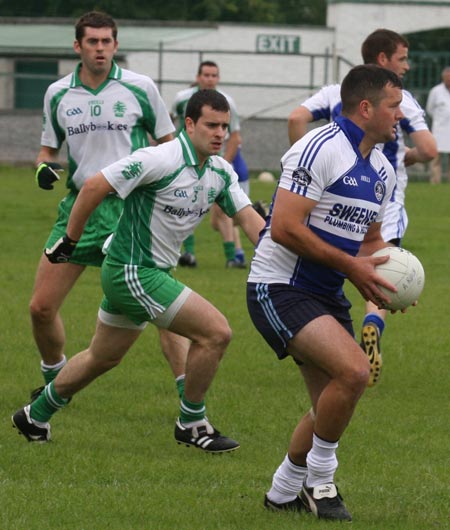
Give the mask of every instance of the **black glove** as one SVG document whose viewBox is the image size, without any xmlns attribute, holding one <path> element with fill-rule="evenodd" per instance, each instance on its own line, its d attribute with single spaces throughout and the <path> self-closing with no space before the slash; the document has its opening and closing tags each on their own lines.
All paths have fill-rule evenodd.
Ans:
<svg viewBox="0 0 450 530">
<path fill-rule="evenodd" d="M 59 163 L 53 162 L 42 162 L 36 169 L 35 177 L 39 187 L 46 190 L 50 190 L 54 188 L 52 183 L 60 179 L 60 177 L 57 172 L 63 172 L 63 167 Z"/>
<path fill-rule="evenodd" d="M 45 249 L 45 254 L 48 259 L 51 263 L 67 263 L 69 260 L 78 242 L 71 239 L 66 235 L 57 240 L 51 249 Z"/>
<path fill-rule="evenodd" d="M 257 201 L 252 204 L 252 205 L 256 212 L 264 219 L 266 218 L 268 211 L 267 204 L 263 201 Z"/>
</svg>

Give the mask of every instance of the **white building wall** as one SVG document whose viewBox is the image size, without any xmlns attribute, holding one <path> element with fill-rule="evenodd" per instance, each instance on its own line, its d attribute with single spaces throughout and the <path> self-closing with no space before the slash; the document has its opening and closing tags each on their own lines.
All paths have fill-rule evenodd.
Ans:
<svg viewBox="0 0 450 530">
<path fill-rule="evenodd" d="M 162 72 L 159 72 L 158 56 L 157 52 L 131 52 L 127 54 L 127 65 L 133 70 L 149 75 L 155 79 L 161 77 L 164 81 L 160 91 L 167 105 L 171 105 L 177 92 L 187 87 L 195 78 L 200 60 L 213 60 L 219 65 L 223 90 L 230 93 L 235 100 L 240 113 L 244 119 L 252 116 L 286 118 L 294 105 L 310 94 L 313 86 L 319 86 L 332 81 L 334 76 L 332 55 L 334 48 L 334 31 L 327 28 L 319 28 L 288 26 L 272 26 L 219 24 L 217 29 L 209 29 L 188 40 L 177 41 L 164 45 Z M 256 55 L 258 36 L 267 35 L 268 47 L 276 52 L 277 44 L 276 36 L 281 36 L 285 40 L 300 38 L 300 54 L 328 55 L 328 58 L 315 57 L 313 67 L 310 57 L 305 55 L 277 53 Z M 238 86 L 251 83 L 274 85 L 288 85 L 280 88 Z M 170 50 L 183 50 L 178 53 L 170 53 Z M 237 52 L 251 52 L 248 54 L 237 54 Z M 301 89 L 302 85 L 310 88 Z"/>
<path fill-rule="evenodd" d="M 387 2 L 380 1 L 369 3 L 354 2 L 336 3 L 330 0 L 327 11 L 327 26 L 334 28 L 336 37 L 336 53 L 345 57 L 353 64 L 361 64 L 361 46 L 366 37 L 373 31 L 379 28 L 385 28 L 403 34 L 432 29 L 450 27 L 450 1 L 446 0 L 438 2 L 431 0 Z"/>
</svg>

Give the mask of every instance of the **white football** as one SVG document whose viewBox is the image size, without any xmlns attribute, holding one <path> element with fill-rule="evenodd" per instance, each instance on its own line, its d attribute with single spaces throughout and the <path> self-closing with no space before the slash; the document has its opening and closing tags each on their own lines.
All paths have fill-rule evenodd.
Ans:
<svg viewBox="0 0 450 530">
<path fill-rule="evenodd" d="M 385 304 L 384 308 L 392 310 L 400 310 L 406 308 L 416 301 L 417 301 L 424 287 L 425 277 L 423 266 L 417 257 L 410 252 L 402 248 L 396 247 L 386 247 L 375 252 L 372 256 L 378 256 L 389 255 L 390 259 L 387 262 L 377 266 L 376 270 L 378 274 L 398 288 L 396 294 L 381 286 L 380 288 L 391 300 L 391 304 Z"/>
<path fill-rule="evenodd" d="M 260 182 L 264 182 L 268 183 L 275 182 L 275 178 L 273 174 L 271 172 L 267 171 L 263 171 L 258 175 L 258 179 Z"/>
</svg>

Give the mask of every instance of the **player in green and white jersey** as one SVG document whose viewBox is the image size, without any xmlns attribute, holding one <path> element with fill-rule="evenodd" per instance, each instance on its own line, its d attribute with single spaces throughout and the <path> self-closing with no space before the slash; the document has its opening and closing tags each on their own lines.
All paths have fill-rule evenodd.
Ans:
<svg viewBox="0 0 450 530">
<path fill-rule="evenodd" d="M 264 222 L 238 184 L 238 178 L 231 165 L 217 154 L 221 151 L 229 123 L 229 106 L 225 97 L 215 90 L 202 90 L 193 95 L 186 110 L 185 129 L 175 140 L 159 146 L 141 149 L 96 173 L 82 188 L 71 213 L 66 234 L 50 249 L 46 249 L 46 256 L 53 263 L 65 263 L 76 250 L 89 216 L 107 195 L 116 192 L 124 201 L 123 212 L 102 268 L 102 285 L 105 296 L 99 311 L 96 332 L 88 349 L 73 356 L 37 399 L 14 414 L 12 423 L 31 441 L 46 441 L 50 439 L 49 419 L 73 395 L 99 376 L 119 363 L 148 322 L 184 337 L 190 341 L 186 367 L 185 386 L 180 405 L 180 414 L 175 427 L 176 441 L 210 452 L 226 452 L 239 448 L 237 442 L 219 433 L 206 418 L 204 398 L 232 335 L 226 319 L 213 305 L 172 276 L 171 269 L 177 265 L 183 240 L 195 229 L 215 203 L 238 222 L 252 243 L 256 244 Z"/>
<path fill-rule="evenodd" d="M 199 90 L 208 89 L 215 89 L 225 96 L 230 106 L 230 119 L 229 132 L 222 155 L 228 162 L 232 163 L 234 169 L 238 175 L 240 185 L 249 196 L 249 178 L 248 169 L 241 153 L 241 143 L 240 124 L 237 109 L 233 98 L 218 87 L 220 78 L 218 65 L 212 61 L 202 61 L 198 68 L 195 85 L 177 93 L 171 109 L 171 113 L 174 120 L 178 125 L 178 132 L 183 129 L 186 106 L 191 96 Z M 245 257 L 243 252 L 238 229 L 233 227 L 230 219 L 218 208 L 214 207 L 211 212 L 211 222 L 214 229 L 220 232 L 222 237 L 227 268 L 245 268 Z M 193 234 L 184 243 L 185 251 L 180 258 L 179 263 L 182 266 L 196 267 L 197 263 L 195 256 L 195 240 Z"/>
<path fill-rule="evenodd" d="M 173 138 L 174 126 L 156 86 L 150 78 L 119 67 L 113 60 L 118 47 L 116 24 L 110 16 L 97 12 L 91 12 L 82 16 L 76 24 L 74 48 L 81 60 L 74 72 L 49 86 L 44 99 L 44 117 L 40 151 L 38 155 L 36 176 L 39 186 L 50 190 L 58 176 L 56 171 L 61 168 L 57 162 L 59 152 L 64 142 L 67 146 L 68 166 L 67 185 L 69 192 L 59 205 L 58 217 L 45 246 L 52 246 L 66 231 L 67 221 L 76 198 L 87 178 L 114 161 L 131 153 L 137 149 L 149 145 L 149 134 L 160 144 Z M 104 257 L 102 247 L 106 239 L 114 230 L 124 203 L 116 194 L 109 194 L 94 212 L 78 245 L 69 262 L 60 267 L 55 267 L 44 257 L 40 260 L 30 306 L 33 334 L 42 358 L 41 368 L 46 383 L 50 382 L 65 363 L 65 332 L 59 309 L 86 266 L 101 266 Z M 175 376 L 179 378 L 177 385 L 182 385 L 185 357 L 184 347 L 167 333 L 162 333 L 161 343 Z M 33 397 L 39 394 L 42 387 L 33 392 Z"/>
</svg>

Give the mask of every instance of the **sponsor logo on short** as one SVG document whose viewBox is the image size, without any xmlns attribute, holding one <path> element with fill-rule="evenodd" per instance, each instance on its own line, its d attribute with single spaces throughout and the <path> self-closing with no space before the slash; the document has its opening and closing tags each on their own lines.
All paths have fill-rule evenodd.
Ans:
<svg viewBox="0 0 450 530">
<path fill-rule="evenodd" d="M 307 186 L 311 183 L 312 179 L 311 175 L 307 169 L 299 166 L 293 171 L 292 176 L 293 181 L 298 183 L 299 185 L 303 186 Z"/>
</svg>

